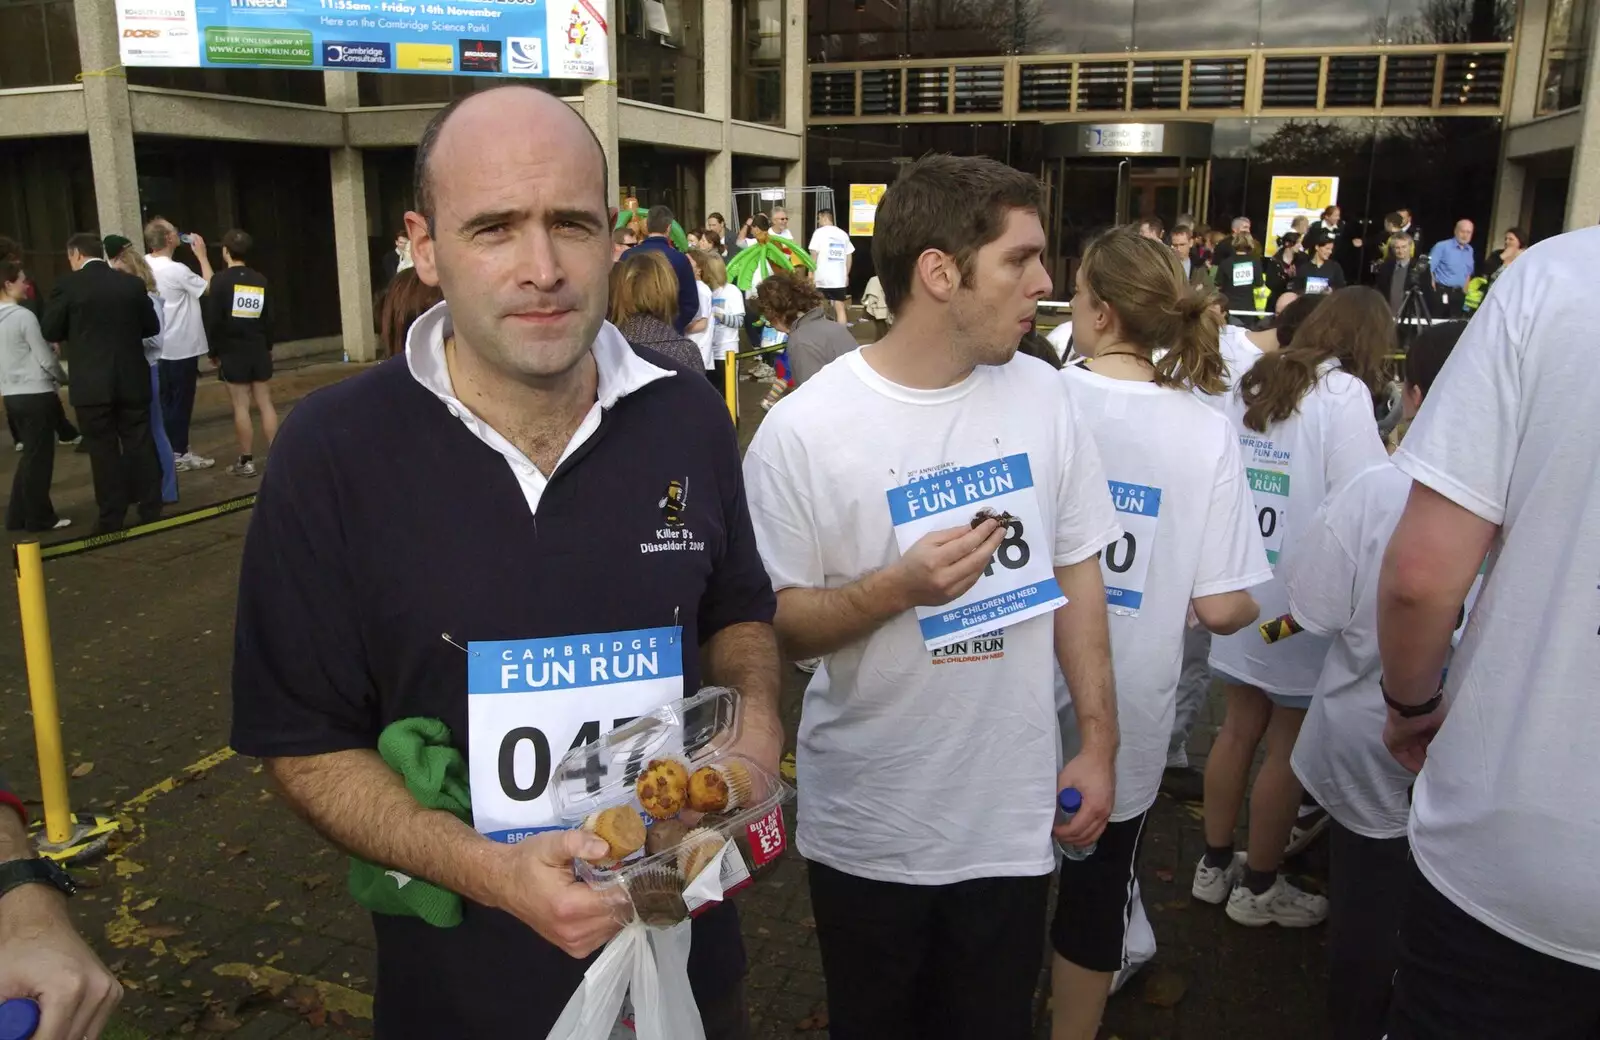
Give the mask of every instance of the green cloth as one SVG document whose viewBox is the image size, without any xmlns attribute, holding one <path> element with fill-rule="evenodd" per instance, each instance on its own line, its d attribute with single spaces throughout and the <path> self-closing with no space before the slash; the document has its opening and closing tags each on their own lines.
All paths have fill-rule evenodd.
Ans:
<svg viewBox="0 0 1600 1040">
<path fill-rule="evenodd" d="M 424 807 L 448 811 L 465 822 L 471 822 L 470 790 L 465 760 L 452 744 L 450 730 L 441 720 L 430 718 L 410 718 L 393 722 L 381 732 L 377 748 L 384 762 L 400 774 L 412 796 Z M 454 927 L 462 921 L 462 897 L 422 879 L 411 877 L 352 856 L 346 885 L 358 904 L 376 913 L 419 917 L 438 928 Z"/>
</svg>

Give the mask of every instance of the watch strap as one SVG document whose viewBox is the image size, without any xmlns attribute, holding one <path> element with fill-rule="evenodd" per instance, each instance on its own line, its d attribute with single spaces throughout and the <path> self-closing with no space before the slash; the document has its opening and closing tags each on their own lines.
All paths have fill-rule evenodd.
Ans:
<svg viewBox="0 0 1600 1040">
<path fill-rule="evenodd" d="M 1391 698 L 1388 693 L 1382 677 L 1380 677 L 1380 691 L 1388 708 L 1403 718 L 1417 718 L 1434 712 L 1441 705 L 1443 698 L 1443 687 L 1442 683 L 1431 698 L 1421 704 L 1414 705 L 1401 703 Z"/>
<path fill-rule="evenodd" d="M 21 885 L 37 883 L 47 884 L 67 896 L 76 895 L 77 887 L 68 873 L 48 858 L 10 860 L 0 864 L 0 898 Z"/>
</svg>

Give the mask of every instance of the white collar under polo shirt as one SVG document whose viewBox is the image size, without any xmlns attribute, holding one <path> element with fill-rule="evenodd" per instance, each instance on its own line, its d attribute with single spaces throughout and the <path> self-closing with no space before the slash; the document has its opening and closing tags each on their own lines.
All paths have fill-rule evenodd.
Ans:
<svg viewBox="0 0 1600 1040">
<path fill-rule="evenodd" d="M 504 456 L 526 498 L 530 511 L 537 515 L 539 503 L 549 480 L 523 452 L 485 421 L 481 419 L 455 396 L 445 356 L 445 342 L 453 332 L 447 304 L 441 301 L 416 320 L 407 334 L 406 357 L 412 376 L 444 403 L 451 414 L 478 438 Z M 591 349 L 597 365 L 597 398 L 562 452 L 557 467 L 598 430 L 603 412 L 615 406 L 619 399 L 657 380 L 675 376 L 673 371 L 650 363 L 638 355 L 611 322 L 603 323 Z"/>
</svg>

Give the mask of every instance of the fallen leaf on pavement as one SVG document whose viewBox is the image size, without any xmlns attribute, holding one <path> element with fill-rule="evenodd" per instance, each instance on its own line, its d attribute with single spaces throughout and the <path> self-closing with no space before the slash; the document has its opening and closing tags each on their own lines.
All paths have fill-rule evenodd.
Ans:
<svg viewBox="0 0 1600 1040">
<path fill-rule="evenodd" d="M 148 925 L 143 929 L 144 935 L 151 939 L 168 939 L 183 935 L 185 930 L 174 925 L 162 924 Z"/>
<path fill-rule="evenodd" d="M 1172 882 L 1174 877 L 1174 870 L 1167 868 L 1157 868 L 1154 872 L 1159 881 L 1168 883 Z"/>
<path fill-rule="evenodd" d="M 264 907 L 263 912 L 270 912 L 276 909 L 282 904 L 282 900 L 273 900 Z"/>
<path fill-rule="evenodd" d="M 83 762 L 73 768 L 70 773 L 71 778 L 78 779 L 88 776 L 94 770 L 94 764 L 91 760 L 87 762 Z"/>
<path fill-rule="evenodd" d="M 816 923 L 814 917 L 807 916 L 809 917 L 802 918 L 799 923 L 802 927 L 810 929 L 816 929 Z"/>
<path fill-rule="evenodd" d="M 1156 970 L 1147 977 L 1144 988 L 1142 998 L 1145 1003 L 1156 1007 L 1171 1008 L 1181 1000 L 1187 990 L 1187 980 L 1175 972 L 1167 970 Z"/>
<path fill-rule="evenodd" d="M 135 912 L 144 912 L 154 907 L 159 901 L 159 897 L 153 897 L 141 902 L 133 908 Z"/>
<path fill-rule="evenodd" d="M 242 1027 L 242 1022 L 224 1011 L 219 1005 L 209 1005 L 197 1024 L 201 1031 L 209 1033 L 227 1033 L 237 1030 Z"/>
<path fill-rule="evenodd" d="M 314 891 L 331 880 L 331 875 L 326 873 L 322 873 L 306 877 L 301 879 L 302 885 L 309 891 Z"/>
<path fill-rule="evenodd" d="M 829 1027 L 829 1015 L 825 1007 L 816 1011 L 796 1024 L 796 1031 L 801 1032 L 825 1030 Z"/>
</svg>

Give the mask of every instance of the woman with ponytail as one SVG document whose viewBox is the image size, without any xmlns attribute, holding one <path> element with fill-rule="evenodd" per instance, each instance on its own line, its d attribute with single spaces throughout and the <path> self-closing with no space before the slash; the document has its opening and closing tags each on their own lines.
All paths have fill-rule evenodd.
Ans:
<svg viewBox="0 0 1600 1040">
<path fill-rule="evenodd" d="M 1299 527 L 1307 523 L 1327 496 L 1367 469 L 1387 460 L 1374 415 L 1373 392 L 1384 383 L 1385 356 L 1396 348 L 1395 326 L 1384 297 L 1370 288 L 1354 287 L 1335 291 L 1306 318 L 1287 347 L 1259 358 L 1226 400 L 1247 471 L 1260 532 L 1274 570 L 1294 557 Z M 1327 900 L 1290 885 L 1278 874 L 1303 792 L 1290 767 L 1290 756 L 1330 644 L 1305 631 L 1270 644 L 1253 628 L 1214 640 L 1209 663 L 1226 690 L 1226 716 L 1209 755 L 1205 775 L 1205 853 L 1194 875 L 1193 896 L 1209 903 L 1227 902 L 1228 917 L 1247 926 L 1311 927 L 1326 918 Z M 1248 854 L 1234 854 L 1233 836 L 1254 755 L 1264 736 L 1268 747 L 1250 799 Z M 1258 592 L 1264 617 L 1276 618 L 1288 612 L 1287 594 L 1277 577 Z"/>
<path fill-rule="evenodd" d="M 1121 967 L 1143 818 L 1156 798 L 1167 756 L 1186 624 L 1191 612 L 1214 633 L 1233 632 L 1257 618 L 1257 605 L 1246 589 L 1271 579 L 1234 433 L 1226 417 L 1202 403 L 1195 391 L 1216 395 L 1225 389 L 1225 366 L 1218 348 L 1220 322 L 1207 297 L 1189 287 L 1172 250 L 1121 227 L 1089 244 L 1078 273 L 1072 312 L 1074 344 L 1083 359 L 1061 371 L 1075 406 L 1094 436 L 1125 534 L 1102 553 L 1121 738 L 1116 760 L 1116 797 L 1109 823 L 1089 857 L 1063 861 L 1059 900 L 1052 927 L 1055 1040 L 1093 1040 L 1115 972 Z M 1075 719 L 1058 676 L 1057 699 L 1068 761 L 1078 748 Z"/>
</svg>

